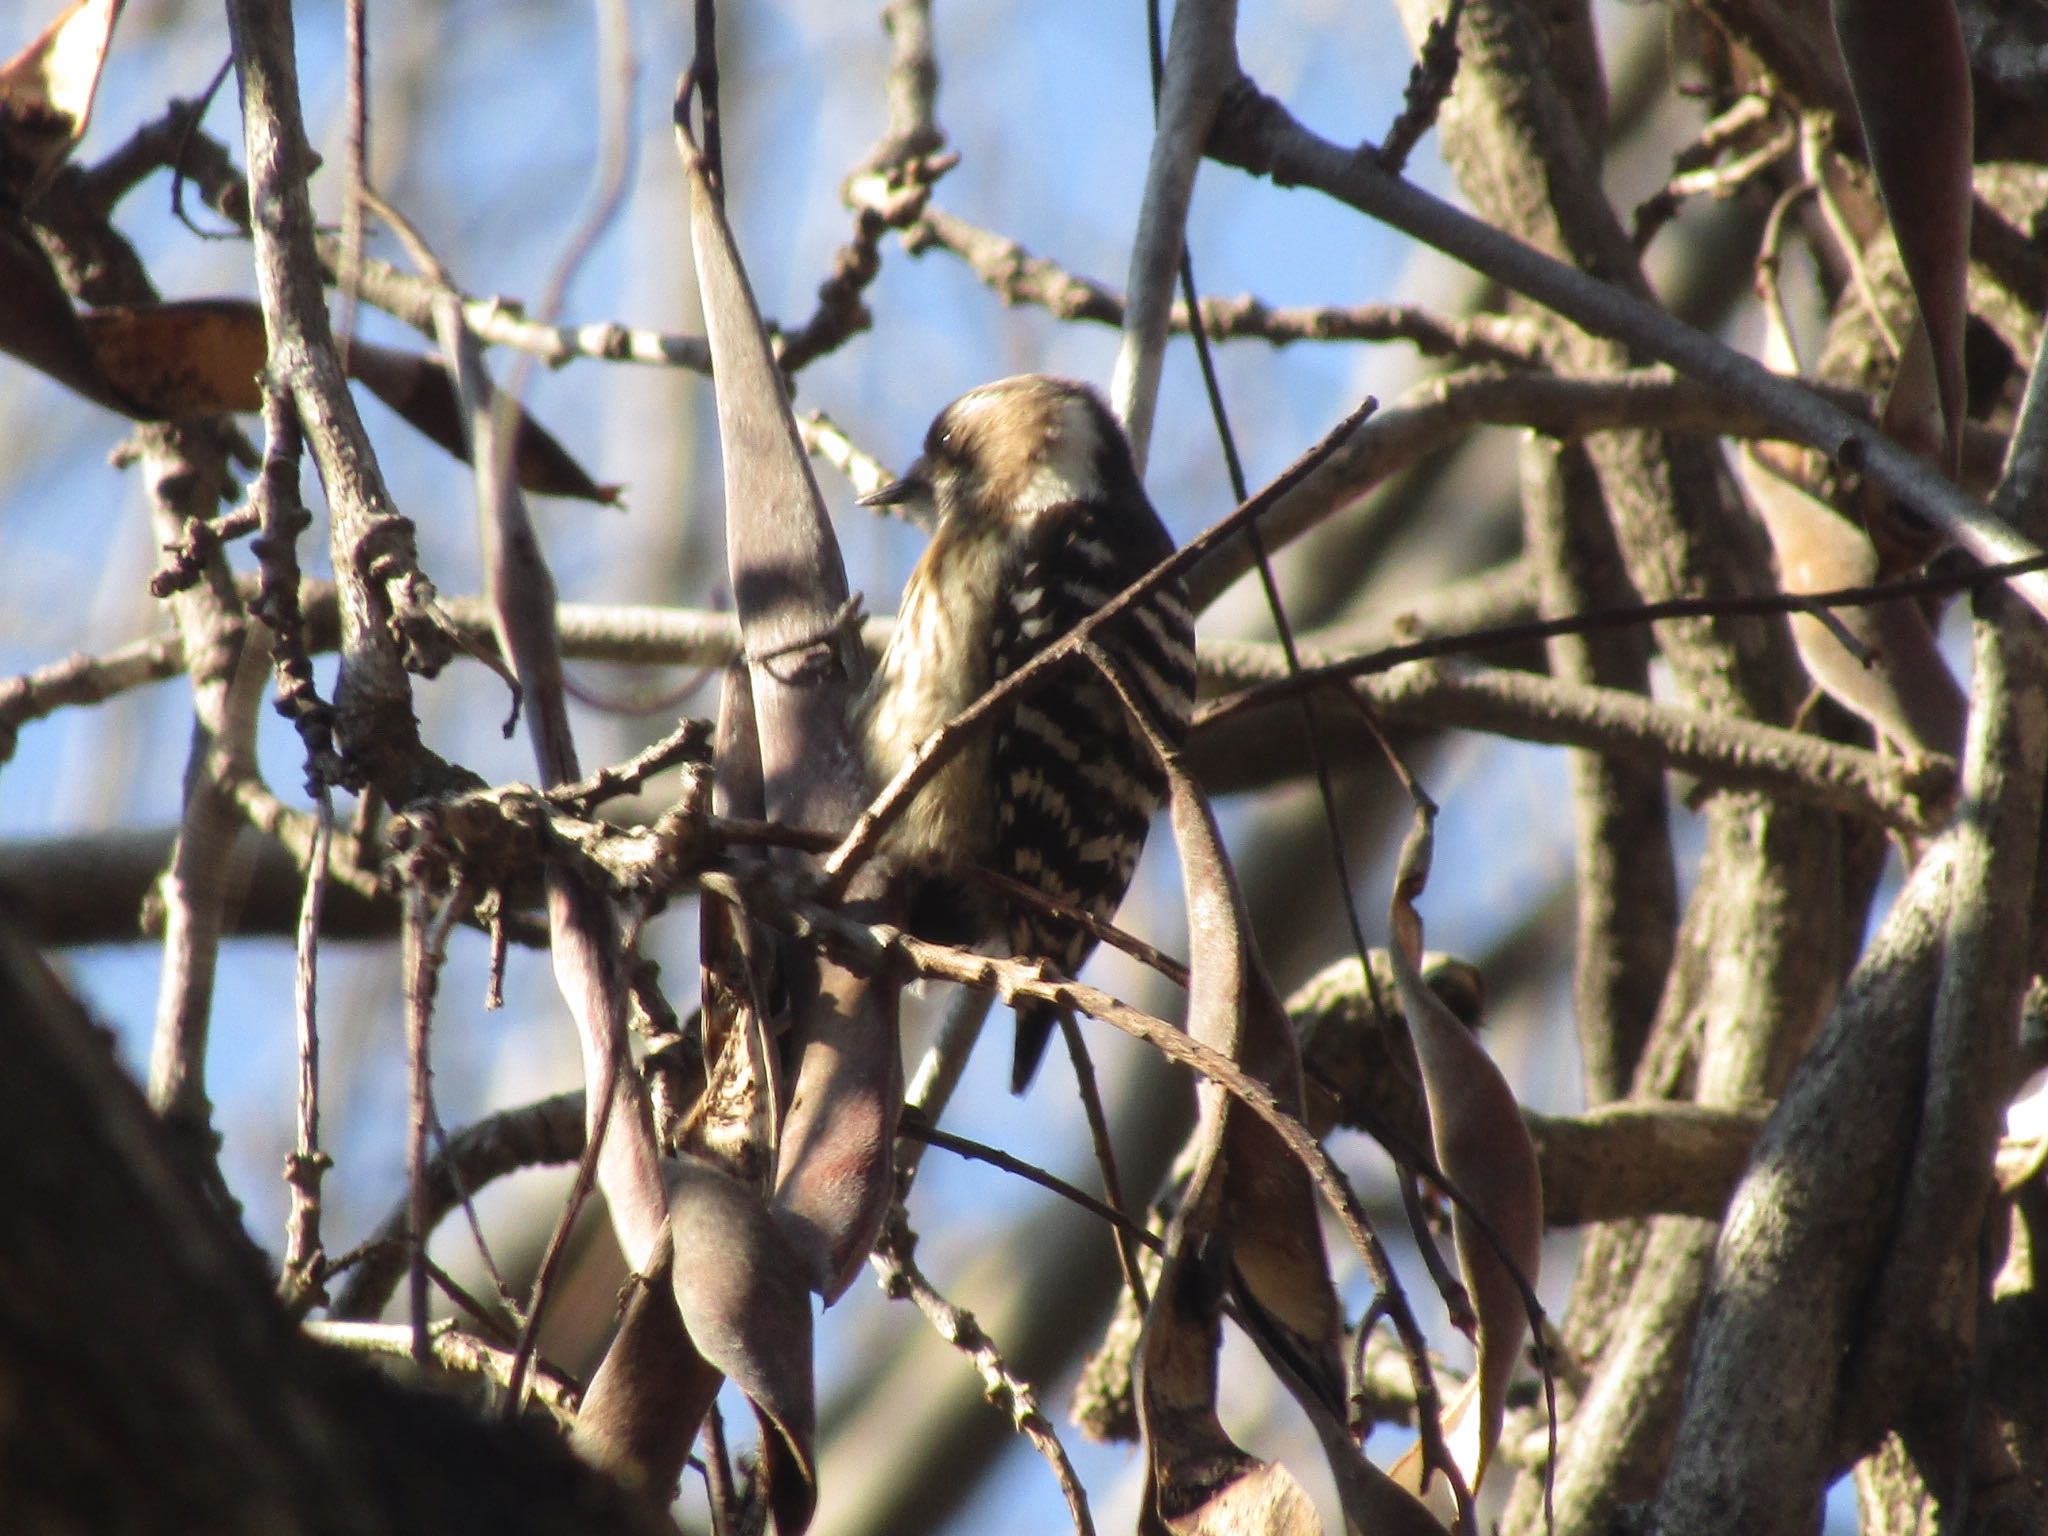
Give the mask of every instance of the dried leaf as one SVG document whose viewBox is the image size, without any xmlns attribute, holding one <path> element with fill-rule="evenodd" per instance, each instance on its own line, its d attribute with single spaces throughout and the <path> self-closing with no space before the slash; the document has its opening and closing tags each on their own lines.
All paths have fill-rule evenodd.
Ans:
<svg viewBox="0 0 2048 1536">
<path fill-rule="evenodd" d="M 773 1089 L 774 1057 L 766 1037 L 771 1021 L 764 996 L 769 981 L 771 940 L 734 907 L 707 895 L 700 905 L 701 1044 L 707 1067 L 707 1085 L 685 1132 L 686 1146 L 750 1183 L 770 1184 L 779 1096 Z M 720 816 L 762 818 L 759 754 L 746 665 L 738 660 L 726 668 L 714 744 L 714 812 Z M 736 850 L 735 859 L 758 856 Z"/>
<path fill-rule="evenodd" d="M 1138 1407 L 1147 1458 L 1147 1480 L 1140 1530 L 1184 1532 L 1243 1529 L 1239 1522 L 1254 1508 L 1279 1530 L 1316 1531 L 1315 1514 L 1305 1499 L 1286 1501 L 1285 1486 L 1268 1480 L 1274 1468 L 1242 1451 L 1226 1434 L 1216 1413 L 1217 1365 L 1227 1261 L 1223 1242 L 1208 1240 L 1222 1212 L 1221 1119 L 1217 1092 L 1204 1086 L 1203 1121 L 1217 1131 L 1207 1137 L 1187 1195 L 1167 1234 L 1166 1251 L 1139 1346 Z"/>
<path fill-rule="evenodd" d="M 682 1323 L 672 1285 L 673 1243 L 664 1228 L 649 1273 L 632 1281 L 620 1326 L 586 1390 L 571 1440 L 580 1457 L 665 1502 L 673 1495 L 698 1429 L 725 1378 L 694 1348 Z"/>
<path fill-rule="evenodd" d="M 1216 1411 L 1222 1304 L 1228 1277 L 1228 1239 L 1221 1231 L 1225 1201 L 1223 1170 L 1228 1101 L 1216 1084 L 1199 1085 L 1200 1123 L 1195 1171 L 1166 1236 L 1165 1254 L 1139 1344 L 1137 1398 L 1148 1471 L 1140 1530 L 1189 1532 L 1227 1527 L 1238 1487 L 1271 1518 L 1280 1518 L 1266 1464 L 1242 1451 L 1225 1432 Z M 1239 1010 L 1244 991 L 1243 947 L 1238 941 L 1236 894 L 1213 860 L 1204 866 L 1198 840 L 1182 853 L 1192 955 L 1188 1031 L 1208 1043 L 1235 1042 L 1234 1016 Z M 1184 817 L 1206 824 L 1206 815 L 1176 772 L 1172 777 L 1176 834 Z M 1314 1529 L 1312 1509 L 1302 1525 L 1299 1510 L 1286 1510 L 1295 1520 L 1280 1529 Z M 1217 1524 L 1206 1518 L 1213 1506 Z"/>
<path fill-rule="evenodd" d="M 1836 629 L 1813 614 L 1793 614 L 1790 620 L 1796 647 L 1812 678 L 1828 694 L 1905 750 L 1955 756 L 1961 748 L 1967 702 L 1939 649 L 1926 614 L 1916 602 L 1902 599 L 1835 612 Z M 1777 556 L 1781 588 L 1789 593 L 1809 593 L 1867 584 L 1880 576 L 1880 555 L 1863 529 L 1802 485 L 1778 444 L 1745 444 L 1737 453 L 1738 478 L 1766 527 Z M 1865 654 L 1859 656 L 1841 638 L 1845 632 Z"/>
<path fill-rule="evenodd" d="M 86 128 L 112 31 L 124 0 L 75 0 L 37 38 L 0 69 L 0 194 L 14 207 L 26 206 L 66 159 Z"/>
<path fill-rule="evenodd" d="M 469 462 L 468 435 L 463 425 L 458 392 L 440 359 L 381 347 L 357 340 L 348 347 L 348 373 L 424 435 L 463 462 Z M 512 462 L 519 485 L 528 492 L 616 504 L 622 487 L 597 483 L 565 447 L 521 406 L 517 408 Z"/>
<path fill-rule="evenodd" d="M 1926 613 L 1916 603 L 1904 600 L 1872 607 L 1837 610 L 1833 625 L 1813 614 L 1794 614 L 1790 621 L 1796 647 L 1813 680 L 1833 698 L 1908 751 L 1954 755 L 1960 746 L 1967 703 L 1938 650 Z M 1816 461 L 1808 451 L 1783 443 L 1760 441 L 1743 443 L 1736 451 L 1737 476 L 1773 544 L 1781 588 L 1790 593 L 1808 593 L 1868 584 L 1889 573 L 1896 564 L 1922 561 L 1928 552 L 1916 529 L 1881 507 L 1866 507 L 1857 519 L 1845 515 L 1809 489 L 1804 467 Z M 1776 373 L 1796 375 L 1797 361 L 1779 303 L 1766 301 L 1764 362 Z M 1931 360 L 1924 326 L 1916 326 L 1911 355 Z M 1885 533 L 1885 550 L 1879 548 L 1872 531 Z M 1922 435 L 1923 446 L 1939 441 Z"/>
<path fill-rule="evenodd" d="M 1402 854 L 1391 907 L 1392 957 L 1401 1004 L 1412 1034 L 1431 1117 L 1433 1143 L 1439 1169 L 1463 1198 L 1453 1208 L 1453 1232 L 1462 1277 L 1477 1317 L 1477 1371 L 1444 1414 L 1444 1435 L 1466 1485 L 1476 1493 L 1501 1432 L 1507 1389 L 1530 1322 L 1523 1284 L 1533 1288 L 1539 1271 L 1543 1217 L 1537 1160 L 1515 1095 L 1476 1037 L 1422 980 L 1423 926 L 1413 903 L 1426 884 L 1433 842 L 1430 808 L 1420 806 Z M 1419 1446 L 1391 1470 L 1404 1485 L 1422 1491 L 1423 1472 Z"/>
<path fill-rule="evenodd" d="M 1242 1474 L 1213 1493 L 1192 1517 L 1175 1521 L 1172 1528 L 1196 1536 L 1282 1536 L 1286 1532 L 1318 1533 L 1322 1529 L 1312 1503 L 1290 1472 L 1280 1463 L 1267 1462 L 1250 1465 Z"/>
<path fill-rule="evenodd" d="M 267 339 L 260 309 L 250 301 L 221 299 L 186 301 L 139 307 L 113 307 L 85 312 L 78 317 L 102 369 L 142 418 L 171 420 L 217 414 L 256 412 L 262 408 L 262 376 L 267 360 Z"/>
<path fill-rule="evenodd" d="M 649 1087 L 631 1063 L 627 1047 L 629 999 L 619 915 L 609 896 L 558 860 L 549 860 L 545 874 L 550 959 L 556 984 L 576 1027 L 584 1064 L 587 1139 L 573 1195 L 555 1226 L 521 1344 L 527 1350 L 536 1336 L 552 1270 L 580 1201 L 596 1181 L 626 1262 L 644 1276 L 669 1268 L 676 1283 L 696 1274 L 703 1259 L 685 1240 L 680 1268 L 673 1263 L 679 1223 L 705 1202 L 681 1170 L 674 1199 L 666 1188 Z M 504 422 L 480 345 L 447 303 L 436 308 L 457 441 L 470 448 L 485 594 L 493 629 L 515 678 L 542 787 L 553 788 L 581 777 L 564 691 L 555 583 L 497 435 Z M 599 1459 L 622 1460 L 667 1497 L 694 1433 L 694 1424 L 715 1393 L 714 1371 L 731 1371 L 677 1283 L 682 1331 L 657 1303 L 644 1301 L 626 1340 L 615 1339 L 609 1357 L 614 1364 L 591 1425 Z M 734 1266 L 774 1263 L 749 1251 L 737 1216 L 719 1213 L 733 1233 Z"/>
<path fill-rule="evenodd" d="M 867 979 L 823 960 L 784 956 L 792 1019 L 791 1044 L 797 1064 L 787 1115 L 781 1128 L 774 1208 L 810 1264 L 813 1284 L 827 1303 L 834 1302 L 861 1271 L 893 1192 L 892 1162 L 903 1088 L 897 1021 L 898 988 L 884 981 Z"/>
<path fill-rule="evenodd" d="M 1953 474 L 1956 466 L 1949 462 L 1949 434 L 1942 395 L 1944 383 L 1925 315 L 1916 309 L 1914 318 L 1900 342 L 1901 352 L 1882 405 L 1881 424 L 1889 436 L 1932 462 L 1945 465 Z M 1885 514 L 1896 519 L 1913 518 L 1910 512 L 1903 509 Z M 1905 523 L 1907 533 L 1919 533 L 1917 518 Z M 1920 533 L 1920 542 L 1926 542 L 1927 536 Z"/>
<path fill-rule="evenodd" d="M 1871 164 L 1920 309 L 1926 343 L 1931 350 L 1929 378 L 1940 419 L 1940 460 L 1953 474 L 1958 462 L 1965 409 L 1964 330 L 1968 317 L 1966 289 L 1972 200 L 1973 112 L 1969 58 L 1953 0 L 1833 0 L 1834 21 Z M 1888 429 L 1897 421 L 1914 447 L 1912 423 L 1925 412 L 1915 373 L 1902 362 L 1901 381 L 1887 412 Z"/>
<path fill-rule="evenodd" d="M 671 1216 L 646 1275 L 639 1277 L 620 1328 L 589 1387 L 575 1433 L 576 1448 L 589 1460 L 668 1498 L 722 1380 L 729 1379 L 744 1392 L 760 1424 L 765 1487 L 778 1532 L 790 1536 L 805 1529 L 816 1506 L 815 1419 L 811 1371 L 811 1307 L 805 1267 L 758 1195 L 719 1169 L 691 1157 L 671 1163 Z"/>
<path fill-rule="evenodd" d="M 1310 1388 L 1325 1405 L 1342 1412 L 1345 1381 L 1340 1354 L 1341 1316 L 1328 1270 L 1314 1188 L 1306 1171 L 1265 1123 L 1205 1084 L 1204 1124 L 1219 1141 L 1224 1185 L 1223 1226 L 1237 1282 L 1267 1321 L 1285 1331 L 1287 1352 L 1302 1363 Z M 1303 1097 L 1295 1038 L 1274 985 L 1249 937 L 1249 922 L 1209 807 L 1186 774 L 1172 774 L 1171 815 L 1183 869 L 1191 953 L 1188 1029 L 1193 1037 L 1237 1061 L 1247 1074 L 1266 1084 L 1287 1111 L 1300 1117 Z"/>
<path fill-rule="evenodd" d="M 720 201 L 679 113 L 678 138 L 689 187 L 693 243 L 711 355 L 724 464 L 729 575 L 746 643 L 764 814 L 786 824 L 838 831 L 851 826 L 867 796 L 866 775 L 852 736 L 851 710 L 869 666 L 850 613 L 844 566 Z M 784 949 L 782 985 L 791 1010 L 787 1044 L 796 1064 L 787 1120 L 781 1128 L 774 1210 L 810 1267 L 813 1286 L 830 1302 L 852 1281 L 872 1245 L 893 1193 L 892 1156 L 902 1089 L 896 988 L 792 947 Z M 873 869 L 848 892 L 856 907 L 873 902 L 881 872 Z"/>
<path fill-rule="evenodd" d="M 25 317 L 53 334 L 46 361 L 0 334 L 0 345 L 90 398 L 138 419 L 173 419 L 261 410 L 268 343 L 260 307 L 242 299 L 204 299 L 85 311 L 70 322 L 81 334 L 91 363 L 81 372 L 56 310 L 37 303 L 32 316 L 10 314 L 5 324 L 22 325 Z M 349 373 L 428 438 L 464 463 L 471 459 L 459 393 L 440 359 L 357 342 L 348 350 Z M 522 489 L 612 504 L 619 498 L 619 486 L 598 484 L 547 430 L 521 407 L 516 415 L 514 468 Z M 65 315 L 71 309 L 51 273 L 49 283 Z M 0 259 L 12 260 L 7 242 L 0 242 Z"/>
<path fill-rule="evenodd" d="M 760 773 L 760 746 L 753 702 L 749 666 L 743 658 L 729 663 L 724 671 L 713 745 L 713 813 L 730 818 L 766 819 L 765 792 Z"/>
<path fill-rule="evenodd" d="M 1216 1359 L 1223 1293 L 1234 1292 L 1240 1316 L 1267 1359 L 1316 1425 L 1338 1489 L 1348 1531 L 1394 1536 L 1440 1536 L 1442 1527 L 1415 1498 L 1370 1464 L 1346 1430 L 1340 1311 L 1329 1276 L 1312 1181 L 1267 1125 L 1213 1084 L 1204 1083 L 1194 1173 L 1167 1235 L 1166 1256 L 1139 1348 L 1138 1405 L 1149 1460 L 1145 1529 L 1185 1532 L 1318 1530 L 1312 1509 L 1290 1473 L 1245 1454 L 1228 1438 L 1215 1414 Z M 1293 1031 L 1252 940 L 1241 898 L 1208 805 L 1184 772 L 1171 771 L 1173 823 L 1183 868 L 1192 960 L 1188 1021 L 1191 1035 L 1234 1059 L 1297 1116 L 1302 1112 L 1302 1082 Z"/>
<path fill-rule="evenodd" d="M 1413 1493 L 1365 1457 L 1340 1417 L 1319 1405 L 1298 1398 L 1304 1405 L 1334 1473 L 1347 1536 L 1444 1536 L 1446 1526 Z"/>
<path fill-rule="evenodd" d="M 815 1418 L 812 1377 L 812 1313 L 807 1267 L 785 1238 L 783 1226 L 755 1192 L 710 1165 L 685 1157 L 674 1164 L 671 1216 L 676 1256 L 672 1285 L 682 1321 L 696 1350 L 744 1392 L 760 1423 L 764 1483 L 778 1532 L 786 1536 L 806 1528 L 816 1503 Z"/>
<path fill-rule="evenodd" d="M 1369 1132 L 1382 1125 L 1396 1144 L 1420 1147 L 1428 1142 L 1427 1112 L 1415 1088 L 1418 1078 L 1405 1024 L 1399 1017 L 1397 987 L 1391 960 L 1386 950 L 1371 950 L 1371 983 L 1356 955 L 1337 960 L 1296 989 L 1284 1003 L 1301 1045 L 1307 1089 L 1307 1124 L 1320 1140 L 1338 1125 Z M 1455 957 L 1433 952 L 1424 957 L 1423 974 L 1426 984 L 1469 1027 L 1476 1027 L 1484 1005 L 1484 979 L 1477 967 Z"/>
<path fill-rule="evenodd" d="M 844 618 L 849 591 L 841 557 L 725 215 L 685 139 L 695 255 L 712 358 L 724 470 L 729 578 L 748 650 L 767 816 L 793 824 L 832 830 L 850 827 L 866 798 L 865 776 L 854 749 L 847 709 L 867 674 L 867 657 Z"/>
<path fill-rule="evenodd" d="M 1213 1470 L 1211 1482 L 1177 1491 L 1178 1496 L 1147 1511 L 1140 1530 L 1173 1532 L 1183 1536 L 1319 1536 L 1322 1528 L 1312 1501 L 1284 1465 L 1246 1457 L 1226 1460 Z"/>
</svg>

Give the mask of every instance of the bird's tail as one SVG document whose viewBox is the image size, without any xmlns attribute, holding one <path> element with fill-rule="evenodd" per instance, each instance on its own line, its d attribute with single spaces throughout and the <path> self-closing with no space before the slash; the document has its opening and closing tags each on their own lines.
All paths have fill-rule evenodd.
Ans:
<svg viewBox="0 0 2048 1536">
<path fill-rule="evenodd" d="M 1016 1029 L 1011 1088 L 1012 1094 L 1021 1095 L 1028 1088 L 1034 1077 L 1058 1021 L 1059 1011 L 1055 1005 L 1039 1001 L 1019 1001 L 1015 1006 Z"/>
</svg>

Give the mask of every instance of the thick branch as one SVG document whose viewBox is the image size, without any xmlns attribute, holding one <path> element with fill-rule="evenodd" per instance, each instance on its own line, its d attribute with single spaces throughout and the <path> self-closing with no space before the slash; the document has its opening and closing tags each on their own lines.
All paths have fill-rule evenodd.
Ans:
<svg viewBox="0 0 2048 1536">
<path fill-rule="evenodd" d="M 1942 824 L 1953 787 L 1953 766 L 1944 759 L 1924 759 L 1904 769 L 1872 752 L 1841 746 L 1819 737 L 1658 702 L 1631 693 L 1497 668 L 1412 662 L 1353 683 L 1377 712 L 1393 719 L 1487 731 L 1519 739 L 1594 750 L 1648 766 L 1691 773 L 1719 787 L 1755 789 L 1877 820 L 1904 829 L 1927 831 Z M 1198 734 L 1241 712 L 1234 698 L 1198 716 Z M 1257 702 L 1278 708 L 1293 686 L 1281 681 L 1260 692 Z"/>
</svg>

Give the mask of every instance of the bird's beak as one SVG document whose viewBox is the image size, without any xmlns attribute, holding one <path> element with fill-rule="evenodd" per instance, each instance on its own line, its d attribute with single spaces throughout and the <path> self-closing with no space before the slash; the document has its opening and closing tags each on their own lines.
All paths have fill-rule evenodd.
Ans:
<svg viewBox="0 0 2048 1536">
<path fill-rule="evenodd" d="M 909 467 L 903 477 L 859 498 L 857 504 L 864 507 L 895 507 L 929 494 L 929 485 L 925 475 L 925 462 L 920 458 Z"/>
<path fill-rule="evenodd" d="M 916 496 L 919 487 L 912 479 L 900 479 L 858 498 L 856 503 L 863 507 L 883 507 L 900 505 Z"/>
</svg>

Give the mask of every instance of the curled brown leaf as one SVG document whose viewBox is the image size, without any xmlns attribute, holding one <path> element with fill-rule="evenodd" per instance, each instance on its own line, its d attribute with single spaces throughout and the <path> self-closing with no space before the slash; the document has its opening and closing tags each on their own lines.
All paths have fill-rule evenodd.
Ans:
<svg viewBox="0 0 2048 1536">
<path fill-rule="evenodd" d="M 1885 425 L 1910 446 L 1926 449 L 1954 473 L 1964 418 L 1964 331 L 1969 315 L 1966 291 L 1972 204 L 1973 114 L 1969 56 L 1953 0 L 1833 0 L 1833 19 L 1873 171 L 1918 304 L 1923 341 L 1909 341 Z M 1915 426 L 1931 416 L 1938 426 L 1930 445 Z M 1928 349 L 1925 371 L 1907 365 L 1922 344 Z"/>
<path fill-rule="evenodd" d="M 1345 1381 L 1339 1344 L 1341 1316 L 1321 1239 L 1313 1182 L 1301 1163 L 1270 1126 L 1213 1083 L 1202 1085 L 1195 1172 L 1167 1235 L 1167 1254 L 1140 1346 L 1139 1408 L 1148 1458 L 1149 1518 L 1175 1531 L 1316 1530 L 1312 1508 L 1291 1475 L 1236 1448 L 1215 1417 L 1215 1359 L 1223 1294 L 1235 1294 L 1239 1316 L 1277 1374 L 1318 1428 L 1349 1530 L 1419 1535 L 1442 1530 L 1425 1508 L 1367 1461 L 1344 1426 Z M 1243 901 L 1209 806 L 1186 773 L 1170 764 L 1171 815 L 1182 865 L 1190 934 L 1189 1033 L 1263 1083 L 1287 1113 L 1303 1114 L 1302 1074 L 1293 1028 L 1253 941 Z"/>
<path fill-rule="evenodd" d="M 0 68 L 0 193 L 16 208 L 30 203 L 57 168 L 61 166 L 85 131 L 111 36 L 124 0 L 74 0 L 38 37 Z"/>
<path fill-rule="evenodd" d="M 1422 980 L 1423 924 L 1414 902 L 1426 884 L 1433 846 L 1432 808 L 1421 804 L 1400 861 L 1391 908 L 1391 953 L 1399 998 L 1413 1038 L 1428 1105 L 1437 1166 L 1461 1197 L 1453 1207 L 1453 1232 L 1460 1268 L 1477 1321 L 1478 1368 L 1445 1413 L 1445 1434 L 1461 1476 L 1476 1491 L 1501 1433 L 1507 1388 L 1530 1323 L 1530 1295 L 1538 1273 L 1543 1222 L 1541 1185 L 1535 1153 L 1513 1092 L 1476 1037 Z M 1408 1486 L 1420 1488 L 1426 1479 L 1421 1456 L 1412 1452 L 1393 1471 Z"/>
<path fill-rule="evenodd" d="M 851 614 L 844 565 L 713 178 L 687 128 L 688 98 L 678 102 L 677 133 L 691 204 L 691 232 L 714 371 L 725 484 L 728 573 L 745 640 L 763 813 L 788 825 L 838 830 L 852 825 L 866 797 L 865 772 L 852 738 L 851 707 L 868 666 Z M 811 1283 L 829 1302 L 845 1290 L 874 1242 L 893 1192 L 892 1156 L 902 1088 L 895 987 L 790 948 L 783 953 L 794 1081 L 778 1142 L 773 1209 L 808 1267 Z M 864 904 L 876 901 L 879 870 L 856 882 L 850 896 Z"/>
</svg>

